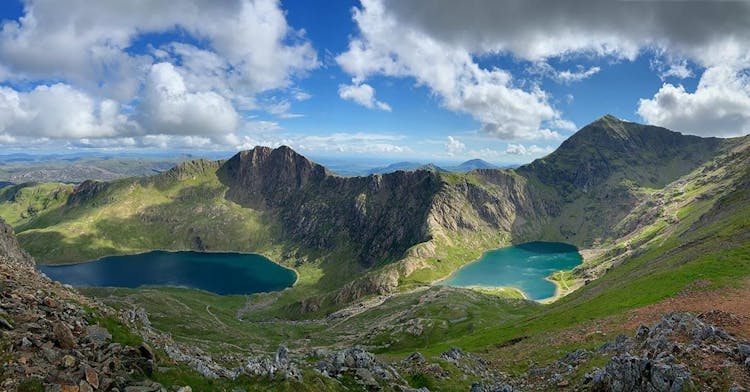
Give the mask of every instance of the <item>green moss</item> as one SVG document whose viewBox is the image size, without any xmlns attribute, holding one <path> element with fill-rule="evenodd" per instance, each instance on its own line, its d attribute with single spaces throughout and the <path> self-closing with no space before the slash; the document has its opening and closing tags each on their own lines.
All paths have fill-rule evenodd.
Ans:
<svg viewBox="0 0 750 392">
<path fill-rule="evenodd" d="M 45 390 L 44 386 L 41 380 L 37 379 L 28 379 L 19 383 L 17 390 L 19 392 L 44 392 Z"/>
<path fill-rule="evenodd" d="M 133 333 L 117 319 L 111 316 L 107 316 L 96 320 L 99 325 L 107 330 L 112 336 L 112 341 L 123 345 L 137 347 L 142 343 L 142 339 L 137 335 Z"/>
<path fill-rule="evenodd" d="M 426 388 L 429 390 L 436 390 L 435 383 L 432 377 L 429 376 L 422 373 L 416 373 L 418 374 L 409 375 L 407 378 L 410 386 L 417 389 L 422 388 Z"/>
</svg>

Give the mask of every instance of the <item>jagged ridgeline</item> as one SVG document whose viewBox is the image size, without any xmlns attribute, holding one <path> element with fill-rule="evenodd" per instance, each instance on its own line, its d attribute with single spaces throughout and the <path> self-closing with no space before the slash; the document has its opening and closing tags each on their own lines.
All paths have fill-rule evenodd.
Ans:
<svg viewBox="0 0 750 392">
<path fill-rule="evenodd" d="M 259 252 L 300 271 L 298 286 L 309 288 L 335 302 L 349 301 L 367 294 L 389 292 L 400 286 L 427 283 L 443 277 L 492 248 L 530 240 L 564 241 L 585 249 L 595 249 L 578 273 L 583 279 L 599 276 L 602 262 L 628 254 L 649 239 L 650 230 L 673 224 L 657 207 L 677 200 L 664 191 L 699 170 L 712 175 L 712 183 L 689 182 L 697 188 L 683 191 L 682 198 L 700 196 L 712 202 L 733 191 L 747 166 L 749 137 L 728 139 L 687 136 L 661 128 L 622 121 L 607 115 L 580 130 L 548 156 L 514 170 L 479 169 L 466 173 L 450 173 L 437 170 L 399 171 L 362 177 L 340 177 L 286 147 L 274 149 L 259 147 L 239 153 L 227 161 L 191 160 L 159 175 L 106 182 L 86 181 L 75 187 L 61 184 L 27 184 L 0 189 L 0 215 L 16 227 L 21 244 L 37 259 L 48 263 L 63 263 L 94 259 L 106 255 L 132 253 L 155 249 L 187 249 Z M 323 300 L 306 294 L 301 304 L 307 311 L 319 308 Z M 628 239 L 629 247 L 621 247 L 623 237 Z"/>
</svg>

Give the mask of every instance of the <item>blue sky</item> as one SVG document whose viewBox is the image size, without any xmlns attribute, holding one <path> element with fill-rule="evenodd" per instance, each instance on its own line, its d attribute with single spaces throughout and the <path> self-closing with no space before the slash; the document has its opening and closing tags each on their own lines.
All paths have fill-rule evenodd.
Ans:
<svg viewBox="0 0 750 392">
<path fill-rule="evenodd" d="M 549 3 L 540 0 L 516 1 L 379 0 L 314 2 L 265 0 L 152 2 L 78 1 L 11 0 L 0 3 L 0 149 L 7 152 L 143 151 L 230 152 L 259 145 L 289 145 L 307 156 L 447 162 L 478 158 L 501 164 L 526 162 L 549 153 L 579 128 L 605 114 L 703 136 L 733 137 L 750 131 L 750 26 L 750 6 L 745 2 L 627 2 L 588 0 Z"/>
</svg>

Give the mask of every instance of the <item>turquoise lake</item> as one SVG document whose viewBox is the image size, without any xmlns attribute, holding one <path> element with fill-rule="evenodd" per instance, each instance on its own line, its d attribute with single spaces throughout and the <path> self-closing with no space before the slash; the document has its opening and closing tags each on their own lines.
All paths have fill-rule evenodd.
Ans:
<svg viewBox="0 0 750 392">
<path fill-rule="evenodd" d="M 73 286 L 84 287 L 123 287 L 134 288 L 144 286 L 168 286 L 200 289 L 222 295 L 239 294 L 249 294 L 282 290 L 293 285 L 296 280 L 296 273 L 292 270 L 285 268 L 258 254 L 183 252 L 152 251 L 147 253 L 132 255 L 107 257 L 90 262 L 57 266 L 37 266 L 40 270 L 53 279 Z"/>
<path fill-rule="evenodd" d="M 461 287 L 476 286 L 499 287 L 512 287 L 520 289 L 532 300 L 543 300 L 555 295 L 555 285 L 544 279 L 554 272 L 562 270 L 569 270 L 582 263 L 582 258 L 576 247 L 568 244 L 551 242 L 530 242 L 499 249 L 485 253 L 479 260 L 460 269 L 444 281 L 445 285 Z"/>
</svg>

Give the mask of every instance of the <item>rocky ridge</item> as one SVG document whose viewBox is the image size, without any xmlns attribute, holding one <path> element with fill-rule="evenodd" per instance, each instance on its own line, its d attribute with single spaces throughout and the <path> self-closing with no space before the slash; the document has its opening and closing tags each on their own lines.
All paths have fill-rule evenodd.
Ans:
<svg viewBox="0 0 750 392">
<path fill-rule="evenodd" d="M 229 187 L 226 197 L 252 209 L 267 211 L 278 217 L 286 235 L 305 248 L 331 251 L 337 248 L 351 248 L 362 267 L 366 268 L 384 260 L 395 260 L 401 257 L 408 248 L 429 239 L 424 223 L 433 195 L 439 190 L 441 182 L 437 174 L 425 171 L 400 172 L 362 177 L 342 177 L 331 174 L 323 167 L 298 154 L 286 146 L 275 149 L 260 147 L 239 153 L 226 162 L 219 171 L 220 178 Z"/>
</svg>

